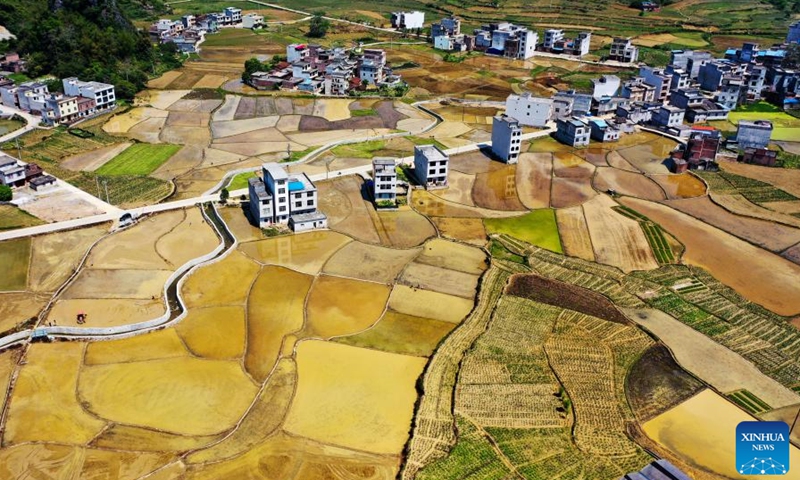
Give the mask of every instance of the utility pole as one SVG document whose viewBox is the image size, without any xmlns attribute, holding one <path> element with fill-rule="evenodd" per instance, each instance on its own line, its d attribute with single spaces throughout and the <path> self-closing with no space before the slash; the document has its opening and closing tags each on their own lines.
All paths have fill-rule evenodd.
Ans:
<svg viewBox="0 0 800 480">
<path fill-rule="evenodd" d="M 108 191 L 107 186 L 107 180 L 105 179 L 104 178 L 103 182 L 105 189 L 106 199 L 106 203 L 108 203 L 110 204 Z"/>
<path fill-rule="evenodd" d="M 19 141 L 19 137 L 15 137 L 15 142 L 18 154 L 18 159 L 21 160 L 22 160 L 21 147 L 20 149 Z"/>
</svg>

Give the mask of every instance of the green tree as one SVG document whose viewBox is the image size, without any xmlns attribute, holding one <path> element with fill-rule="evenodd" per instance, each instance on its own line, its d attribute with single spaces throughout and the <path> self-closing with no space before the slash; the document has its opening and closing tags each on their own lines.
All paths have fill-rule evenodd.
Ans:
<svg viewBox="0 0 800 480">
<path fill-rule="evenodd" d="M 314 38 L 323 38 L 327 33 L 328 29 L 330 25 L 330 22 L 324 18 L 322 13 L 316 13 L 312 18 L 310 22 L 310 28 L 307 37 Z"/>
<path fill-rule="evenodd" d="M 242 75 L 242 80 L 246 83 L 250 83 L 252 76 L 252 74 L 259 71 L 263 69 L 263 64 L 256 58 L 251 58 L 245 62 L 244 67 L 244 71 Z"/>
<path fill-rule="evenodd" d="M 5 185 L 0 185 L 0 201 L 5 202 L 11 201 L 13 197 L 13 193 L 10 187 Z"/>
<path fill-rule="evenodd" d="M 228 200 L 230 196 L 230 194 L 227 188 L 223 188 L 220 192 L 220 202 L 224 204 L 227 203 Z"/>
</svg>

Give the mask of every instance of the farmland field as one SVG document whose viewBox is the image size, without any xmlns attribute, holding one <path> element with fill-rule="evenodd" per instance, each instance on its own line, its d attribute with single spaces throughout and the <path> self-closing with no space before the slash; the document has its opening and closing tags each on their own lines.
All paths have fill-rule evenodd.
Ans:
<svg viewBox="0 0 800 480">
<path fill-rule="evenodd" d="M 43 224 L 44 222 L 34 216 L 15 206 L 11 205 L 0 205 L 0 231 L 34 226 Z"/>
<path fill-rule="evenodd" d="M 540 209 L 521 216 L 501 219 L 488 219 L 484 220 L 488 233 L 504 233 L 515 237 L 532 244 L 560 253 L 562 252 L 561 242 L 555 216 L 555 211 L 551 209 Z"/>
</svg>

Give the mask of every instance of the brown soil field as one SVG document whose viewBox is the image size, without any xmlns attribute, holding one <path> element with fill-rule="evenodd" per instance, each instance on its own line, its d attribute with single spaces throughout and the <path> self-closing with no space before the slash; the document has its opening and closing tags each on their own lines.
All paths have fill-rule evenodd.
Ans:
<svg viewBox="0 0 800 480">
<path fill-rule="evenodd" d="M 306 310 L 307 317 L 303 336 L 328 338 L 336 336 L 354 334 L 370 327 L 380 318 L 384 311 L 391 289 L 384 285 L 330 276 L 319 276 L 314 283 L 309 294 Z M 341 292 L 348 292 L 344 296 Z"/>
<path fill-rule="evenodd" d="M 667 198 L 671 200 L 675 199 L 699 197 L 706 194 L 706 187 L 703 181 L 690 173 L 683 173 L 685 174 L 655 175 L 648 176 L 661 186 L 667 194 Z"/>
<path fill-rule="evenodd" d="M 171 455 L 165 453 L 119 452 L 85 447 L 50 444 L 26 444 L 0 450 L 0 475 L 4 478 L 119 478 L 132 479 L 146 476 L 171 459 Z"/>
<path fill-rule="evenodd" d="M 800 220 L 796 217 L 768 209 L 757 205 L 749 201 L 743 196 L 739 194 L 725 195 L 710 192 L 709 195 L 714 202 L 732 213 L 742 216 L 753 217 L 796 227 L 800 227 Z"/>
<path fill-rule="evenodd" d="M 419 253 L 421 249 L 400 250 L 365 244 L 355 241 L 346 245 L 332 256 L 324 266 L 323 272 L 327 274 L 387 284 L 392 285 L 397 277 L 407 264 L 413 260 Z"/>
<path fill-rule="evenodd" d="M 426 362 L 423 358 L 398 355 L 328 342 L 308 341 L 298 346 L 297 357 L 299 383 L 284 428 L 291 433 L 327 443 L 382 454 L 399 454 L 407 440 L 413 414 L 413 407 L 417 396 L 414 385 Z"/>
<path fill-rule="evenodd" d="M 158 138 L 163 142 L 181 145 L 194 145 L 198 144 L 207 145 L 211 142 L 211 135 L 207 127 L 179 126 L 164 126 L 160 133 Z"/>
<path fill-rule="evenodd" d="M 776 168 L 765 167 L 737 162 L 724 162 L 720 165 L 724 171 L 744 176 L 764 182 L 769 183 L 797 197 L 800 197 L 800 170 Z"/>
<path fill-rule="evenodd" d="M 800 284 L 796 280 L 800 274 L 800 266 L 781 258 L 700 221 L 662 205 L 631 198 L 625 198 L 623 203 L 645 215 L 668 231 L 687 247 L 683 257 L 684 262 L 700 266 L 710 271 L 712 275 L 749 300 L 759 304 L 776 313 L 787 316 L 800 313 Z M 730 259 L 736 259 L 734 264 Z"/>
<path fill-rule="evenodd" d="M 169 84 L 176 80 L 178 77 L 182 75 L 182 72 L 177 70 L 173 70 L 165 73 L 159 77 L 151 80 L 147 84 L 148 88 L 162 89 L 166 88 Z"/>
<path fill-rule="evenodd" d="M 201 309 L 190 309 L 186 317 L 174 327 L 190 352 L 199 357 L 219 360 L 236 359 L 243 355 L 245 344 L 245 313 L 242 307 L 227 306 Z"/>
<path fill-rule="evenodd" d="M 182 148 L 149 176 L 166 181 L 171 181 L 177 177 L 183 175 L 200 166 L 203 161 L 203 156 L 207 149 L 202 145 L 189 145 Z"/>
<path fill-rule="evenodd" d="M 766 205 L 769 208 L 779 212 L 791 214 L 795 214 L 800 213 L 800 201 L 796 200 L 792 201 L 767 202 Z"/>
<path fill-rule="evenodd" d="M 609 167 L 598 167 L 593 180 L 593 185 L 596 190 L 603 192 L 610 190 L 614 190 L 619 194 L 656 201 L 663 200 L 667 197 L 664 192 L 658 184 L 647 177 L 643 175 Z"/>
<path fill-rule="evenodd" d="M 319 273 L 327 260 L 352 239 L 335 232 L 322 231 L 314 231 L 305 233 L 283 236 L 242 244 L 239 249 L 248 256 L 260 263 L 267 265 L 279 265 L 312 275 Z"/>
<path fill-rule="evenodd" d="M 363 180 L 355 176 L 348 176 L 329 182 L 320 182 L 318 186 L 320 210 L 329 217 L 329 227 L 333 230 L 352 236 L 358 240 L 368 243 L 380 244 L 380 239 L 374 225 L 370 212 L 375 210 L 364 200 L 364 185 Z"/>
<path fill-rule="evenodd" d="M 91 411 L 98 416 L 119 423 L 147 427 L 163 431 L 188 435 L 211 435 L 228 429 L 239 419 L 255 397 L 257 388 L 244 373 L 239 362 L 207 360 L 180 357 L 137 362 L 133 362 L 83 367 L 78 388 L 79 397 L 89 403 Z M 125 402 L 120 402 L 119 398 L 125 398 Z"/>
<path fill-rule="evenodd" d="M 781 256 L 795 263 L 800 264 L 800 244 L 799 244 L 787 249 L 781 253 Z"/>
<path fill-rule="evenodd" d="M 389 308 L 397 312 L 419 317 L 430 318 L 456 324 L 461 322 L 473 308 L 473 300 L 459 297 L 397 284 L 393 289 L 389 299 Z"/>
<path fill-rule="evenodd" d="M 459 296 L 465 298 L 474 298 L 479 278 L 480 276 L 418 263 L 411 263 L 404 271 L 400 281 L 404 284 L 418 289 L 431 290 L 436 292 Z"/>
<path fill-rule="evenodd" d="M 101 431 L 106 424 L 88 413 L 82 408 L 76 395 L 76 391 L 85 344 L 69 342 L 60 342 L 49 344 L 32 344 L 26 356 L 26 365 L 21 368 L 10 402 L 3 445 L 10 445 L 28 442 L 55 442 L 67 444 L 85 444 Z"/>
<path fill-rule="evenodd" d="M 448 174 L 448 189 L 434 191 L 433 194 L 452 202 L 473 206 L 475 205 L 472 196 L 473 186 L 476 180 L 475 175 L 466 174 L 452 169 Z"/>
<path fill-rule="evenodd" d="M 424 190 L 414 190 L 412 194 L 410 204 L 415 210 L 428 217 L 449 217 L 462 218 L 467 217 L 490 218 L 501 218 L 515 216 L 519 216 L 519 212 L 511 212 L 485 209 L 478 207 L 472 207 L 453 203 L 437 197 L 431 192 Z"/>
<path fill-rule="evenodd" d="M 675 209 L 699 219 L 704 222 L 750 242 L 774 252 L 780 252 L 800 242 L 800 229 L 778 224 L 771 222 L 733 214 L 714 203 L 707 197 L 670 201 L 664 203 Z"/>
<path fill-rule="evenodd" d="M 288 142 L 288 138 L 283 135 L 280 131 L 272 127 L 254 130 L 239 134 L 216 139 L 215 138 L 214 145 L 217 146 L 225 144 L 248 143 L 257 143 Z"/>
<path fill-rule="evenodd" d="M 166 118 L 149 118 L 132 127 L 127 133 L 127 137 L 147 143 L 161 143 L 160 134 L 166 121 Z"/>
<path fill-rule="evenodd" d="M 760 418 L 766 421 L 782 421 L 791 426 L 797 416 L 800 405 L 794 405 L 778 409 L 776 409 L 759 415 Z M 790 440 L 796 445 L 800 440 L 800 433 L 796 430 L 790 430 Z"/>
<path fill-rule="evenodd" d="M 422 253 L 415 261 L 424 264 L 458 271 L 471 274 L 480 275 L 488 268 L 486 255 L 482 250 L 461 244 L 440 239 L 433 239 L 425 244 Z"/>
<path fill-rule="evenodd" d="M 439 233 L 444 237 L 479 246 L 485 245 L 487 236 L 484 225 L 481 219 L 477 218 L 455 218 L 437 217 L 432 219 Z"/>
<path fill-rule="evenodd" d="M 742 480 L 751 477 L 738 474 L 735 461 L 736 437 L 729 433 L 735 431 L 737 425 L 743 421 L 754 421 L 755 419 L 733 404 L 710 389 L 705 389 L 695 396 L 643 425 L 643 430 L 649 437 L 693 466 L 716 473 L 730 479 Z M 800 449 L 790 445 L 790 464 L 800 461 Z"/>
<path fill-rule="evenodd" d="M 55 234 L 33 237 L 31 245 L 31 258 L 28 276 L 28 285 L 30 289 L 35 291 L 50 292 L 54 291 L 64 283 L 76 268 L 90 246 L 108 231 L 108 224 L 102 225 Z"/>
<path fill-rule="evenodd" d="M 661 343 L 649 347 L 631 367 L 625 384 L 626 396 L 636 417 L 639 422 L 644 422 L 651 419 L 690 398 L 704 388 L 703 384 L 684 370 L 675 362 L 669 349 Z"/>
<path fill-rule="evenodd" d="M 203 127 L 208 125 L 210 120 L 210 114 L 206 113 L 191 112 L 175 111 L 171 111 L 167 117 L 166 126 L 175 127 L 173 126 L 194 127 Z"/>
<path fill-rule="evenodd" d="M 213 135 L 214 139 L 235 136 L 254 131 L 275 127 L 280 117 L 276 116 L 242 119 L 230 121 L 213 121 L 212 128 Z M 239 103 L 240 109 L 243 103 Z"/>
<path fill-rule="evenodd" d="M 148 121 L 161 120 L 162 126 L 169 113 L 160 109 L 148 107 L 136 107 L 126 112 L 112 116 L 102 127 L 104 131 L 113 134 L 128 133 L 136 126 Z M 104 150 L 98 150 L 98 153 L 102 153 Z"/>
<path fill-rule="evenodd" d="M 89 269 L 81 272 L 62 296 L 63 299 L 96 299 L 113 298 L 142 299 L 161 298 L 166 281 L 171 274 L 169 270 Z"/>
<path fill-rule="evenodd" d="M 547 208 L 550 207 L 550 193 L 552 174 L 552 155 L 548 153 L 521 153 L 516 169 L 516 183 L 519 199 L 524 206 L 529 209 Z"/>
<path fill-rule="evenodd" d="M 10 292 L 8 293 L 0 293 L 0 333 L 5 332 L 13 328 L 19 324 L 37 316 L 49 299 L 49 295 L 40 295 L 23 292 Z"/>
<path fill-rule="evenodd" d="M 655 335 L 669 348 L 679 364 L 688 371 L 723 393 L 746 389 L 753 393 L 773 407 L 777 408 L 798 403 L 799 397 L 790 390 L 760 371 L 749 361 L 701 333 L 661 311 L 650 309 L 644 310 L 622 309 L 627 317 Z"/>
<path fill-rule="evenodd" d="M 253 282 L 260 269 L 259 265 L 238 251 L 233 251 L 221 260 L 212 264 L 196 270 L 187 278 L 183 285 L 182 294 L 189 308 L 195 307 L 229 305 L 243 305 L 246 300 Z M 209 289 L 207 285 L 225 285 L 225 289 Z"/>
<path fill-rule="evenodd" d="M 228 80 L 228 77 L 220 75 L 211 74 L 207 74 L 197 81 L 193 87 L 195 89 L 207 88 L 214 89 L 218 88 L 224 83 Z"/>
<path fill-rule="evenodd" d="M 270 267 L 264 268 L 254 284 L 248 300 L 247 319 L 245 369 L 258 381 L 263 383 L 276 363 L 285 336 L 302 329 L 304 322 L 304 307 L 307 296 L 312 285 L 313 277 L 280 267 Z"/>
<path fill-rule="evenodd" d="M 641 170 L 637 169 L 632 165 L 623 157 L 616 151 L 612 151 L 607 154 L 606 158 L 608 165 L 615 168 L 636 173 L 641 173 Z"/>
<path fill-rule="evenodd" d="M 17 351 L 11 349 L 7 349 L 0 353 L 0 391 L 6 392 L 10 379 L 19 359 L 19 355 Z M 0 401 L 0 407 L 4 406 L 6 399 L 5 397 L 1 403 Z"/>
<path fill-rule="evenodd" d="M 595 196 L 596 192 L 592 189 L 591 178 L 595 170 L 594 166 L 574 155 L 566 153 L 555 153 L 553 160 L 553 176 L 551 187 L 551 206 L 555 208 L 565 208 L 580 205 L 584 203 Z"/>
<path fill-rule="evenodd" d="M 149 297 L 137 299 L 133 298 L 128 299 L 120 298 L 95 298 L 59 299 L 47 315 L 46 320 L 60 326 L 75 326 L 91 328 L 116 326 L 141 322 L 154 319 L 164 314 L 166 309 L 159 293 L 154 300 Z M 84 324 L 77 324 L 77 315 L 81 312 L 88 314 Z"/>
<path fill-rule="evenodd" d="M 597 167 L 608 167 L 609 165 L 605 158 L 609 152 L 607 149 L 602 146 L 590 146 L 582 150 L 576 151 L 575 154 L 587 161 L 589 163 Z"/>
<path fill-rule="evenodd" d="M 647 133 L 643 135 L 642 139 L 646 142 L 630 147 L 621 148 L 616 151 L 635 167 L 649 174 L 664 174 L 669 173 L 668 169 L 664 162 L 678 143 L 673 140 Z"/>
<path fill-rule="evenodd" d="M 260 229 L 251 224 L 243 209 L 236 206 L 219 209 L 220 215 L 228 227 L 239 242 L 246 242 L 263 239 L 264 236 Z"/>
<path fill-rule="evenodd" d="M 486 173 L 505 168 L 507 165 L 493 160 L 485 153 L 481 151 L 469 152 L 450 156 L 450 168 L 466 174 L 475 175 L 482 173 Z"/>
<path fill-rule="evenodd" d="M 226 95 L 223 103 L 218 110 L 214 112 L 212 118 L 214 123 L 225 121 L 230 121 L 234 120 L 234 116 L 242 97 L 235 95 Z"/>
<path fill-rule="evenodd" d="M 137 225 L 105 238 L 95 246 L 86 261 L 86 267 L 100 269 L 165 269 L 169 266 L 166 259 L 161 256 L 156 250 L 155 245 L 161 238 L 176 230 L 181 233 L 180 226 L 186 217 L 184 211 L 175 211 L 149 217 L 140 221 Z M 202 231 L 198 230 L 198 240 L 203 240 Z M 194 237 L 186 235 L 184 240 Z M 211 231 L 207 232 L 215 237 Z"/>
<path fill-rule="evenodd" d="M 146 90 L 137 94 L 136 103 L 138 105 L 149 105 L 156 109 L 165 110 L 171 105 L 185 96 L 191 91 L 189 90 L 166 90 L 162 91 L 150 90 Z"/>
<path fill-rule="evenodd" d="M 174 328 L 169 328 L 122 339 L 93 342 L 88 344 L 84 360 L 84 364 L 89 366 L 133 362 L 179 357 L 189 357 L 191 354 Z"/>
<path fill-rule="evenodd" d="M 373 221 L 383 245 L 398 248 L 410 248 L 420 245 L 428 239 L 437 235 L 434 227 L 428 219 L 406 206 L 401 206 L 398 211 L 385 211 L 377 212 L 368 210 L 373 216 Z"/>
<path fill-rule="evenodd" d="M 182 452 L 202 447 L 219 439 L 222 435 L 210 436 L 188 436 L 165 433 L 143 428 L 117 424 L 110 427 L 91 442 L 91 446 L 115 450 L 166 452 Z"/>
<path fill-rule="evenodd" d="M 475 183 L 472 193 L 473 200 L 477 206 L 495 210 L 510 211 L 525 211 L 525 206 L 521 203 L 517 194 L 516 169 L 516 165 L 509 165 L 491 172 L 481 173 L 476 176 Z"/>
<path fill-rule="evenodd" d="M 506 294 L 529 299 L 537 302 L 575 311 L 599 318 L 607 321 L 628 325 L 629 321 L 608 298 L 601 294 L 579 286 L 533 274 L 517 274 L 512 276 L 505 290 Z"/>
<path fill-rule="evenodd" d="M 125 142 L 101 148 L 92 151 L 68 157 L 58 164 L 62 167 L 75 171 L 94 171 L 115 157 L 133 144 L 130 142 Z"/>
<path fill-rule="evenodd" d="M 638 222 L 634 220 L 627 218 L 611 209 L 618 204 L 606 196 L 602 195 L 583 205 L 584 214 L 591 237 L 596 260 L 600 263 L 615 266 L 626 272 L 637 270 L 646 270 L 658 268 L 658 264 L 646 238 Z"/>
<path fill-rule="evenodd" d="M 388 310 L 375 327 L 361 333 L 351 336 L 338 338 L 334 341 L 353 346 L 380 350 L 385 352 L 426 357 L 432 355 L 440 341 L 456 326 L 452 323 L 413 316 Z"/>
<path fill-rule="evenodd" d="M 580 206 L 556 210 L 556 217 L 559 233 L 565 254 L 593 262 L 595 258 L 590 235 L 584 216 L 583 210 Z"/>
<path fill-rule="evenodd" d="M 190 454 L 187 458 L 188 464 L 199 464 L 224 460 L 244 454 L 263 443 L 268 438 L 274 434 L 284 419 L 293 395 L 296 384 L 296 365 L 293 359 L 285 358 L 280 360 L 272 374 L 252 406 L 235 430 L 221 442 L 210 447 Z"/>
</svg>

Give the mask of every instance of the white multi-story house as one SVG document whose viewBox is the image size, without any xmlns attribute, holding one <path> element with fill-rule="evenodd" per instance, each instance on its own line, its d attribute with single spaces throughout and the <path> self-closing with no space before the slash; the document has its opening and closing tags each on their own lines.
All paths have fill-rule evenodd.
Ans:
<svg viewBox="0 0 800 480">
<path fill-rule="evenodd" d="M 386 53 L 384 50 L 372 49 L 365 49 L 360 67 L 359 68 L 359 77 L 362 82 L 368 82 L 373 85 L 383 82 L 384 78 L 386 63 Z"/>
<path fill-rule="evenodd" d="M 737 133 L 736 138 L 740 149 L 750 148 L 763 149 L 767 148 L 770 142 L 773 129 L 772 123 L 766 120 L 757 120 L 753 121 L 739 120 L 737 128 Z"/>
<path fill-rule="evenodd" d="M 564 34 L 563 30 L 559 29 L 546 29 L 544 37 L 543 46 L 545 50 L 550 50 L 554 48 L 556 43 L 564 39 Z"/>
<path fill-rule="evenodd" d="M 521 136 L 522 128 L 517 120 L 506 115 L 494 116 L 493 122 L 492 135 L 492 152 L 503 161 L 508 164 L 516 164 L 519 158 L 521 146 Z"/>
<path fill-rule="evenodd" d="M 590 135 L 591 133 L 589 125 L 581 119 L 576 117 L 571 117 L 557 120 L 557 129 L 555 137 L 558 141 L 573 147 L 577 147 L 588 146 L 590 142 Z"/>
<path fill-rule="evenodd" d="M 654 87 L 655 88 L 654 97 L 654 101 L 663 103 L 668 99 L 672 79 L 670 75 L 667 75 L 663 69 L 658 69 L 646 66 L 640 68 L 639 76 L 643 78 L 644 82 Z"/>
<path fill-rule="evenodd" d="M 264 17 L 260 15 L 253 13 L 248 13 L 242 17 L 242 28 L 256 29 L 260 28 L 264 26 Z"/>
<path fill-rule="evenodd" d="M 24 165 L 21 165 L 17 159 L 0 152 L 0 184 L 12 187 L 24 186 L 26 177 Z"/>
<path fill-rule="evenodd" d="M 592 97 L 596 102 L 604 98 L 610 98 L 615 96 L 620 88 L 621 82 L 620 78 L 615 75 L 603 75 L 598 78 L 592 78 L 593 89 L 593 93 Z"/>
<path fill-rule="evenodd" d="M 591 32 L 582 32 L 577 35 L 573 42 L 572 49 L 572 55 L 584 56 L 588 54 L 590 50 L 591 40 Z"/>
<path fill-rule="evenodd" d="M 427 145 L 415 146 L 414 153 L 415 176 L 420 185 L 428 189 L 441 188 L 447 187 L 448 183 L 449 161 L 449 156 L 433 144 Z"/>
<path fill-rule="evenodd" d="M 655 125 L 666 128 L 675 127 L 683 124 L 685 113 L 684 109 L 671 105 L 663 105 L 653 113 L 651 121 Z"/>
<path fill-rule="evenodd" d="M 98 82 L 84 82 L 75 77 L 70 77 L 62 80 L 65 95 L 79 97 L 86 97 L 94 100 L 97 111 L 101 111 L 113 108 L 115 108 L 116 104 L 115 89 L 114 85 Z"/>
<path fill-rule="evenodd" d="M 396 206 L 397 200 L 397 179 L 396 162 L 394 158 L 376 157 L 372 162 L 373 196 L 377 206 Z"/>
<path fill-rule="evenodd" d="M 461 20 L 456 17 L 452 16 L 443 18 L 437 23 L 433 23 L 431 26 L 431 36 L 434 40 L 440 36 L 453 36 L 461 34 Z"/>
<path fill-rule="evenodd" d="M 423 28 L 425 15 L 424 12 L 416 11 L 410 12 L 393 12 L 391 19 L 392 27 L 398 29 L 407 29 L 411 30 Z"/>
<path fill-rule="evenodd" d="M 483 26 L 484 29 L 488 28 L 489 30 L 476 31 L 476 45 L 479 45 L 487 40 L 491 42 L 486 46 L 491 53 L 499 54 L 509 58 L 523 59 L 527 59 L 531 57 L 535 54 L 535 50 L 538 39 L 538 34 L 524 27 L 505 22 L 495 25 Z M 477 36 L 482 33 L 488 33 L 488 38 L 479 42 Z"/>
<path fill-rule="evenodd" d="M 615 61 L 627 63 L 636 63 L 638 60 L 638 55 L 639 51 L 638 47 L 634 46 L 630 37 L 626 38 L 620 37 L 615 37 L 611 45 L 609 55 L 609 59 Z"/>
<path fill-rule="evenodd" d="M 50 94 L 45 100 L 45 106 L 41 113 L 44 122 L 49 125 L 60 124 L 67 124 L 79 118 L 78 97 L 69 96 L 65 96 L 61 94 Z"/>
<path fill-rule="evenodd" d="M 516 120 L 522 125 L 528 126 L 543 127 L 553 118 L 553 100 L 550 98 L 534 97 L 530 92 L 526 92 L 521 95 L 512 94 L 507 97 L 506 104 L 506 114 Z"/>
<path fill-rule="evenodd" d="M 264 228 L 278 224 L 286 224 L 296 232 L 327 227 L 327 217 L 317 210 L 318 202 L 317 189 L 305 173 L 289 174 L 278 163 L 267 163 L 262 166 L 262 178 L 254 177 L 249 180 L 250 212 L 254 222 L 258 223 L 259 227 Z"/>
<path fill-rule="evenodd" d="M 224 19 L 224 23 L 233 24 L 242 22 L 242 10 L 238 8 L 232 7 L 226 7 L 223 11 Z"/>
</svg>

